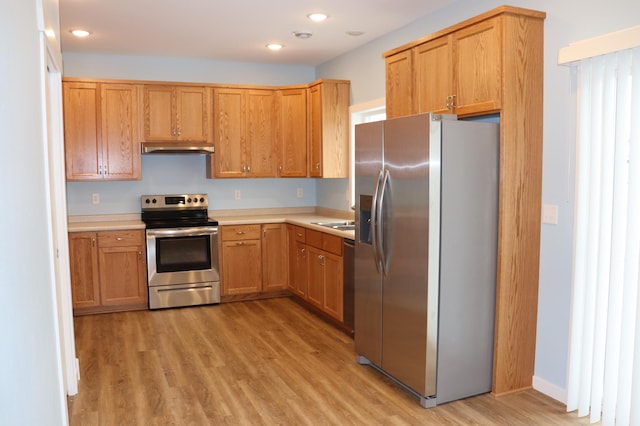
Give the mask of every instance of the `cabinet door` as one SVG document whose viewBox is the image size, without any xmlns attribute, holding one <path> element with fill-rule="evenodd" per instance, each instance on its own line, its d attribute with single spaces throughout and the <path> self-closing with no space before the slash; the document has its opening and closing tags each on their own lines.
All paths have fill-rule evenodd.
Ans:
<svg viewBox="0 0 640 426">
<path fill-rule="evenodd" d="M 324 295 L 325 267 L 326 257 L 324 252 L 313 247 L 307 245 L 306 248 L 308 252 L 308 276 L 307 301 L 320 309 L 324 309 L 325 300 Z"/>
<path fill-rule="evenodd" d="M 289 89 L 280 91 L 278 102 L 279 125 L 277 135 L 280 162 L 278 168 L 279 177 L 306 177 L 307 173 L 307 89 Z"/>
<path fill-rule="evenodd" d="M 103 162 L 103 174 L 106 179 L 123 180 L 141 179 L 141 162 L 137 127 L 138 121 L 137 103 L 139 86 L 122 84 L 101 84 L 101 147 Z"/>
<path fill-rule="evenodd" d="M 413 114 L 413 106 L 414 102 L 413 95 L 413 77 L 412 72 L 413 68 L 412 51 L 408 50 L 388 57 L 386 59 L 386 114 L 387 118 L 392 118 L 409 115 Z"/>
<path fill-rule="evenodd" d="M 64 126 L 66 173 L 67 180 L 84 180 L 101 179 L 100 169 L 101 165 L 101 138 L 99 122 L 100 108 L 98 84 L 92 83 L 86 83 L 64 82 L 63 88 Z"/>
<path fill-rule="evenodd" d="M 100 297 L 98 266 L 97 241 L 96 234 L 92 232 L 74 232 L 69 234 L 69 249 L 71 280 L 72 302 L 74 310 L 78 308 L 88 308 L 100 306 L 101 302 Z"/>
<path fill-rule="evenodd" d="M 445 36 L 417 46 L 414 50 L 416 109 L 416 113 L 434 112 L 439 113 L 446 113 L 451 112 L 447 106 L 447 99 L 454 94 L 453 83 L 453 73 L 451 36 Z"/>
<path fill-rule="evenodd" d="M 308 153 L 309 157 L 308 170 L 310 177 L 322 177 L 322 110 L 321 85 L 314 85 L 309 90 L 309 111 L 308 109 L 309 118 L 308 122 L 309 126 L 309 148 Z"/>
<path fill-rule="evenodd" d="M 295 241 L 295 264 L 293 273 L 294 277 L 295 288 L 294 293 L 300 297 L 306 300 L 309 284 L 308 273 L 308 262 L 309 256 L 307 246 L 303 243 L 299 241 Z"/>
<path fill-rule="evenodd" d="M 224 241 L 222 244 L 222 295 L 229 295 L 260 292 L 262 279 L 261 244 L 260 239 L 254 240 Z"/>
<path fill-rule="evenodd" d="M 324 311 L 336 319 L 342 321 L 343 319 L 343 258 L 329 253 L 324 253 L 324 303 L 323 307 Z"/>
<path fill-rule="evenodd" d="M 144 248 L 140 246 L 127 246 L 117 247 L 99 247 L 100 280 L 100 290 L 103 305 L 132 305 L 145 306 L 148 298 L 146 280 L 146 268 Z"/>
<path fill-rule="evenodd" d="M 245 94 L 246 98 L 245 141 L 246 169 L 248 177 L 275 177 L 277 174 L 277 163 L 275 129 L 275 96 L 273 91 L 269 90 L 247 90 Z"/>
<path fill-rule="evenodd" d="M 244 173 L 243 169 L 244 161 L 243 155 L 244 135 L 244 104 L 243 89 L 214 89 L 214 114 L 215 120 L 214 125 L 215 131 L 214 136 L 215 154 L 209 156 L 209 169 L 211 169 L 211 162 L 213 162 L 213 176 L 223 178 L 234 178 L 243 177 Z"/>
<path fill-rule="evenodd" d="M 175 88 L 176 96 L 176 104 L 177 116 L 176 115 L 177 140 L 184 141 L 210 142 L 210 106 L 209 89 L 202 87 L 179 86 Z"/>
<path fill-rule="evenodd" d="M 287 253 L 287 238 L 286 225 L 282 224 L 264 224 L 262 228 L 262 291 L 281 290 L 286 288 L 288 280 L 288 265 L 286 253 Z"/>
<path fill-rule="evenodd" d="M 462 115 L 483 112 L 491 112 L 499 109 L 501 105 L 501 72 L 502 68 L 501 59 L 501 42 L 500 17 L 484 21 L 454 33 L 454 57 L 455 95 L 456 113 Z"/>
<path fill-rule="evenodd" d="M 304 241 L 304 231 L 300 228 L 291 225 L 287 225 L 288 237 L 289 267 L 289 288 L 292 293 L 302 298 L 306 298 L 307 286 L 307 253 Z"/>
<path fill-rule="evenodd" d="M 144 139 L 147 141 L 153 141 L 174 140 L 177 134 L 176 129 L 175 116 L 174 93 L 173 86 L 161 85 L 144 85 Z"/>
</svg>

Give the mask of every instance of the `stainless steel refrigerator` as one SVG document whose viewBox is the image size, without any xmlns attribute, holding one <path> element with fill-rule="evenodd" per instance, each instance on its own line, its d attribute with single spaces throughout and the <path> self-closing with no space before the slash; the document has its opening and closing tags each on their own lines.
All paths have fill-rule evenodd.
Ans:
<svg viewBox="0 0 640 426">
<path fill-rule="evenodd" d="M 426 408 L 449 401 L 491 391 L 492 383 L 498 208 L 499 127 L 496 123 L 460 121 L 453 115 L 420 114 L 412 116 L 358 125 L 355 132 L 356 241 L 355 252 L 355 346 L 358 362 L 374 366 L 420 398 L 421 405 Z"/>
</svg>

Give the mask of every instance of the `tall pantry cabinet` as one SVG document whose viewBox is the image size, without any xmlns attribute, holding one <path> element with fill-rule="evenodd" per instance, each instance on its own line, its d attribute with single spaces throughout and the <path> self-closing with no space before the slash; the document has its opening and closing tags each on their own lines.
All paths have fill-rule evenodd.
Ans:
<svg viewBox="0 0 640 426">
<path fill-rule="evenodd" d="M 500 116 L 500 155 L 498 241 L 493 393 L 497 395 L 531 387 L 534 369 L 541 214 L 543 71 L 543 32 L 545 12 L 502 6 L 448 28 L 384 53 L 387 73 L 387 114 L 389 118 L 424 112 L 453 113 L 462 118 L 490 114 Z"/>
</svg>

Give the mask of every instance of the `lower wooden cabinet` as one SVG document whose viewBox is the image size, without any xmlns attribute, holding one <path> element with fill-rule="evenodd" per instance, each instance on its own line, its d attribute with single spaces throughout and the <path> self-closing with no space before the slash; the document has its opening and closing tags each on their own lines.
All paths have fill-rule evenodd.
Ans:
<svg viewBox="0 0 640 426">
<path fill-rule="evenodd" d="M 221 280 L 222 296 L 242 295 L 275 291 L 286 289 L 288 275 L 286 249 L 287 245 L 286 228 L 285 224 L 253 224 L 251 225 L 227 225 L 221 227 L 221 251 L 222 263 Z"/>
<path fill-rule="evenodd" d="M 146 257 L 144 241 L 144 230 L 125 230 L 123 231 L 75 232 L 69 233 L 69 248 L 73 310 L 75 315 L 144 309 L 148 307 L 148 292 L 146 276 Z"/>
<path fill-rule="evenodd" d="M 296 250 L 290 250 L 290 264 L 295 265 L 290 268 L 291 279 L 288 287 L 295 296 L 305 300 L 310 304 L 338 321 L 343 321 L 343 259 L 342 255 L 343 239 L 336 236 L 310 229 L 294 226 L 289 229 L 289 244 L 294 246 Z"/>
<path fill-rule="evenodd" d="M 287 225 L 289 256 L 289 272 L 288 287 L 291 293 L 303 299 L 306 298 L 307 290 L 307 250 L 305 242 L 305 228 L 292 225 Z"/>
</svg>

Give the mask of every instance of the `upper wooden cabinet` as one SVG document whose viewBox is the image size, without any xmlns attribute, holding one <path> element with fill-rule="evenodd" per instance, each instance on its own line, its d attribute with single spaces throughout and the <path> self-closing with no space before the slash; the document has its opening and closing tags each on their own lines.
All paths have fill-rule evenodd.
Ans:
<svg viewBox="0 0 640 426">
<path fill-rule="evenodd" d="M 413 50 L 409 50 L 390 56 L 385 59 L 386 65 L 386 113 L 387 117 L 396 117 L 409 115 L 413 114 L 414 107 L 413 72 Z"/>
<path fill-rule="evenodd" d="M 283 177 L 307 177 L 307 94 L 308 90 L 304 88 L 296 89 L 284 89 L 278 91 L 277 104 L 278 118 L 277 122 L 278 126 L 276 134 L 277 140 L 279 162 L 278 167 L 278 176 Z"/>
<path fill-rule="evenodd" d="M 233 88 L 215 88 L 214 93 L 214 120 L 215 135 L 214 140 L 216 153 L 208 158 L 207 176 L 220 178 L 257 177 L 275 177 L 277 173 L 277 154 L 275 133 L 276 125 L 275 101 L 276 97 L 274 90 L 264 90 Z"/>
<path fill-rule="evenodd" d="M 211 112 L 210 101 L 210 88 L 202 86 L 158 85 L 144 84 L 144 107 L 143 136 L 145 141 L 162 141 L 211 142 L 210 116 Z"/>
<path fill-rule="evenodd" d="M 342 80 L 320 80 L 311 84 L 309 90 L 309 152 L 308 168 L 310 177 L 341 178 L 348 177 L 349 161 L 348 145 L 349 125 L 349 116 L 350 82 Z"/>
<path fill-rule="evenodd" d="M 64 126 L 65 144 L 66 174 L 67 180 L 136 180 L 141 178 L 141 164 L 138 131 L 138 104 L 140 85 L 90 82 L 63 81 Z"/>
<path fill-rule="evenodd" d="M 542 179 L 543 73 L 544 12 L 506 6 L 502 6 L 483 14 L 385 53 L 387 68 L 387 85 L 387 116 L 393 118 L 408 112 L 451 112 L 463 117 L 497 113 L 500 123 L 500 155 L 497 281 L 496 286 L 496 319 L 494 341 L 493 394 L 502 394 L 531 387 L 534 369 L 539 271 Z M 394 107 L 403 103 L 406 90 L 413 91 L 412 109 Z M 396 63 L 403 60 L 410 55 L 410 66 L 399 67 Z"/>
<path fill-rule="evenodd" d="M 485 17 L 465 25 L 458 25 L 413 43 L 385 53 L 387 78 L 387 117 L 391 118 L 421 112 L 452 113 L 460 115 L 472 115 L 495 112 L 501 108 L 503 74 L 514 71 L 503 68 L 504 46 L 518 41 L 504 38 L 514 34 L 504 32 L 503 28 L 509 18 L 502 15 Z M 413 97 L 406 95 L 412 93 Z"/>
</svg>

